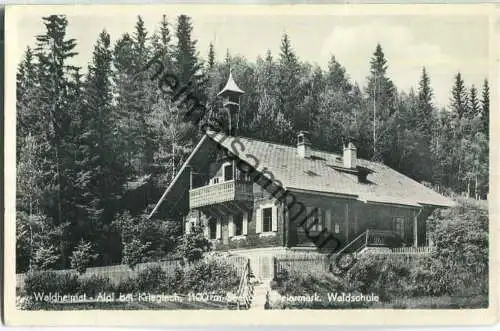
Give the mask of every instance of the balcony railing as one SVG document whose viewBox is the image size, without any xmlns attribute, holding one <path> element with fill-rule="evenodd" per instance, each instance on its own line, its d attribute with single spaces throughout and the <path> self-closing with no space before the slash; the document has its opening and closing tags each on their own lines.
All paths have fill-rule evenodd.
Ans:
<svg viewBox="0 0 500 331">
<path fill-rule="evenodd" d="M 211 185 L 204 186 L 190 190 L 189 194 L 190 198 L 190 208 L 195 208 L 199 207 L 219 204 L 231 201 L 251 201 L 253 198 L 253 187 L 252 182 L 247 182 L 231 180 L 229 181 Z"/>
</svg>

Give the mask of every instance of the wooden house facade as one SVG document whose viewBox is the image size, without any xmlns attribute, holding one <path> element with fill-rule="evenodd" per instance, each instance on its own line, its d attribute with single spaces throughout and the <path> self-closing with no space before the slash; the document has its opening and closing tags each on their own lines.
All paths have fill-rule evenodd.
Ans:
<svg viewBox="0 0 500 331">
<path fill-rule="evenodd" d="M 170 214 L 175 213 L 184 223 L 185 232 L 189 233 L 194 223 L 203 225 L 206 237 L 212 241 L 214 249 L 238 252 L 265 252 L 269 254 L 290 249 L 303 250 L 339 249 L 351 245 L 355 248 L 365 245 L 377 247 L 426 246 L 428 242 L 426 227 L 426 219 L 435 208 L 453 206 L 453 201 L 382 164 L 357 158 L 356 147 L 352 141 L 343 145 L 343 155 L 315 150 L 309 140 L 307 132 L 298 132 L 296 146 L 282 145 L 238 136 L 235 132 L 240 95 L 244 92 L 236 86 L 231 76 L 225 88 L 221 92 L 233 129 L 228 132 L 207 131 L 163 195 L 152 214 L 167 200 Z M 336 238 L 336 247 L 319 244 L 314 239 L 323 233 Z M 358 240 L 362 245 L 353 245 Z"/>
</svg>

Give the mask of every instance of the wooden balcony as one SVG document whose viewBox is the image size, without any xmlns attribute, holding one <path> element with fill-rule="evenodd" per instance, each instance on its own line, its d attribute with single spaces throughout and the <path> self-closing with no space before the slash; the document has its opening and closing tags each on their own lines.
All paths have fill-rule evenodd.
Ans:
<svg viewBox="0 0 500 331">
<path fill-rule="evenodd" d="M 253 182 L 248 182 L 236 180 L 232 180 L 224 182 L 200 187 L 189 190 L 189 204 L 191 209 L 201 207 L 205 207 L 232 202 L 249 202 L 253 200 Z"/>
</svg>

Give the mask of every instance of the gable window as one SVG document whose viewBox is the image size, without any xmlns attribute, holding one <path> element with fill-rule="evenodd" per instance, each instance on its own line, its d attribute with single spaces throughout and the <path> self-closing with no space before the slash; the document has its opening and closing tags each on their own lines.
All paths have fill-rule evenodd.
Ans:
<svg viewBox="0 0 500 331">
<path fill-rule="evenodd" d="M 212 239 L 217 239 L 217 222 L 215 220 L 211 220 L 209 223 L 209 238 Z"/>
<path fill-rule="evenodd" d="M 266 208 L 262 209 L 262 216 L 263 226 L 262 231 L 265 232 L 271 232 L 273 227 L 272 228 L 273 223 L 272 214 L 272 208 Z"/>
<path fill-rule="evenodd" d="M 228 181 L 233 180 L 233 165 L 232 163 L 228 163 L 223 166 L 224 177 L 224 181 Z"/>
<path fill-rule="evenodd" d="M 213 185 L 214 184 L 218 184 L 219 182 L 219 178 L 218 177 L 214 177 L 212 180 Z"/>
<path fill-rule="evenodd" d="M 234 235 L 237 236 L 243 235 L 243 213 L 239 213 L 234 216 Z"/>
</svg>

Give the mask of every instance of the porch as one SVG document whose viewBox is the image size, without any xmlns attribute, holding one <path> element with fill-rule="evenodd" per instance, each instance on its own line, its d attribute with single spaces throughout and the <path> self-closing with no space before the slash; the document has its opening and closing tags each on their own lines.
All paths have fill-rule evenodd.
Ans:
<svg viewBox="0 0 500 331">
<path fill-rule="evenodd" d="M 368 252 L 382 254 L 424 254 L 432 252 L 432 247 L 428 242 L 426 246 L 413 246 L 405 242 L 396 232 L 387 230 L 368 229 L 358 236 L 335 254 L 350 253 L 355 255 Z"/>
</svg>

